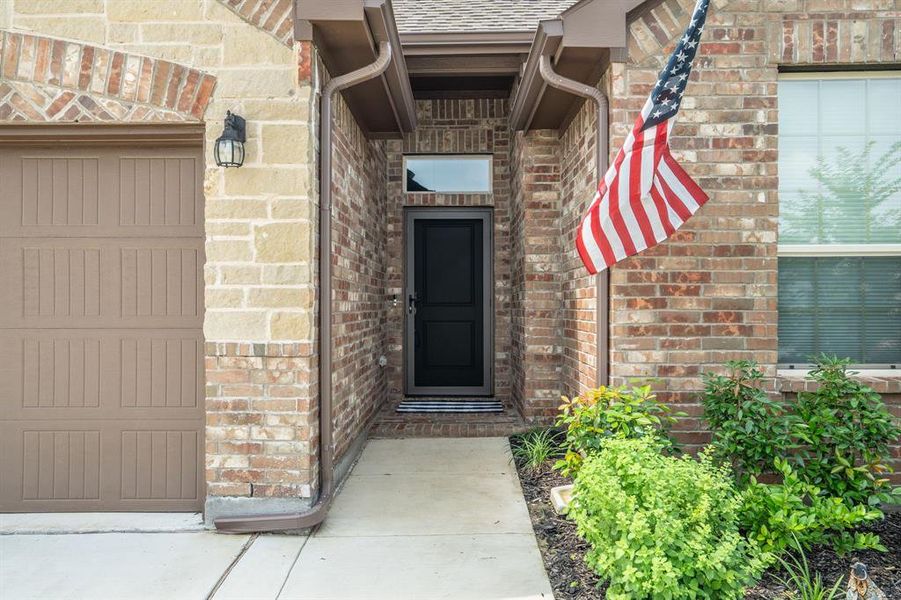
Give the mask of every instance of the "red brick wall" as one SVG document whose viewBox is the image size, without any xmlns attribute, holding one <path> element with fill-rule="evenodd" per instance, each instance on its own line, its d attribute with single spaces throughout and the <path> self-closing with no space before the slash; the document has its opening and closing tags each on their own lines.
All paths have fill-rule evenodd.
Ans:
<svg viewBox="0 0 901 600">
<path fill-rule="evenodd" d="M 691 415 L 677 426 L 683 440 L 691 445 L 707 439 L 699 419 L 700 374 L 732 359 L 756 359 L 769 377 L 775 376 L 776 350 L 776 259 L 777 209 L 776 148 L 776 65 L 767 63 L 764 43 L 766 18 L 754 6 L 739 2 L 734 10 L 711 6 L 702 46 L 670 141 L 673 153 L 711 198 L 670 240 L 620 263 L 611 272 L 611 372 L 614 383 L 635 376 L 659 378 L 660 397 Z M 667 38 L 663 44 L 659 32 L 682 31 L 677 24 L 688 15 L 690 1 L 663 4 L 631 25 L 633 41 L 628 64 L 614 64 L 611 70 L 611 148 L 619 148 L 653 85 L 661 65 L 673 47 Z M 684 12 L 666 22 L 672 4 Z M 646 53 L 635 47 L 635 37 L 642 41 L 652 52 Z M 645 33 L 654 31 L 653 42 L 646 40 Z"/>
<path fill-rule="evenodd" d="M 597 121 L 596 108 L 586 101 L 561 136 L 561 153 L 562 191 L 560 221 L 562 247 L 561 266 L 563 305 L 563 352 L 561 393 L 571 396 L 576 395 L 597 385 L 597 358 L 596 277 L 589 275 L 579 257 L 574 244 L 575 232 L 597 189 L 596 142 Z"/>
<path fill-rule="evenodd" d="M 388 307 L 386 293 L 387 198 L 386 191 L 387 162 L 385 141 L 368 141 L 344 102 L 339 99 L 335 107 L 332 166 L 333 240 L 333 367 L 332 372 L 336 459 L 340 457 L 369 424 L 372 417 L 387 397 L 386 370 L 378 365 L 379 357 L 386 354 L 386 325 Z"/>
<path fill-rule="evenodd" d="M 315 457 L 317 422 L 315 375 L 315 362 L 312 345 L 289 343 L 248 344 L 207 342 L 206 347 L 206 407 L 207 417 L 206 442 L 207 492 L 209 496 L 276 497 L 310 498 L 317 479 Z"/>
<path fill-rule="evenodd" d="M 509 402 L 511 373 L 510 360 L 511 329 L 510 264 L 510 178 L 508 165 L 510 148 L 507 100 L 483 98 L 479 99 L 438 99 L 417 101 L 418 129 L 401 140 L 387 141 L 388 169 L 388 245 L 387 296 L 399 299 L 398 306 L 388 310 L 388 394 L 391 401 L 399 401 L 403 395 L 403 321 L 404 317 L 403 288 L 403 206 L 410 206 L 490 206 L 494 207 L 495 341 L 495 395 L 500 401 Z M 493 194 L 461 194 L 403 193 L 403 157 L 404 153 L 489 153 L 493 155 Z"/>
<path fill-rule="evenodd" d="M 560 143 L 556 131 L 532 131 L 527 134 L 517 133 L 511 147 L 511 246 L 512 392 L 514 403 L 528 420 L 552 421 L 560 402 L 560 373 L 562 361 L 562 300 L 560 267 L 561 241 L 559 224 L 560 210 Z"/>
<path fill-rule="evenodd" d="M 778 118 L 776 101 L 778 68 L 783 65 L 856 65 L 896 63 L 901 55 L 900 20 L 892 2 L 844 0 L 788 0 L 777 2 L 712 2 L 700 54 L 671 137 L 674 154 L 712 199 L 670 240 L 616 266 L 611 273 L 611 372 L 615 383 L 636 375 L 659 378 L 660 396 L 692 415 L 679 424 L 683 441 L 700 444 L 708 438 L 699 419 L 700 375 L 731 359 L 754 359 L 763 367 L 775 390 L 777 350 L 777 150 Z M 693 0 L 669 0 L 642 14 L 630 26 L 629 62 L 612 65 L 606 88 L 611 99 L 611 150 L 620 146 L 693 6 Z"/>
</svg>

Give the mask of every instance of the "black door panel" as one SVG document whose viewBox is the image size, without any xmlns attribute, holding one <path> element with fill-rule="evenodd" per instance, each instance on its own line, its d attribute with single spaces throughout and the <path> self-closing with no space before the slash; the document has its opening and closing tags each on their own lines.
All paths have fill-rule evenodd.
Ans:
<svg viewBox="0 0 901 600">
<path fill-rule="evenodd" d="M 484 219 L 418 219 L 414 221 L 413 242 L 414 296 L 407 300 L 414 309 L 413 319 L 414 337 L 414 387 L 476 387 L 485 385 L 484 326 Z"/>
</svg>

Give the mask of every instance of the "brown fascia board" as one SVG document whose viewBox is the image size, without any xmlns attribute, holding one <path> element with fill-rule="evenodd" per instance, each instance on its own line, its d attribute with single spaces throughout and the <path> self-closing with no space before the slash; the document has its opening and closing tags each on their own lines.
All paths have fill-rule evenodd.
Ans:
<svg viewBox="0 0 901 600">
<path fill-rule="evenodd" d="M 540 21 L 521 74 L 519 83 L 515 91 L 512 103 L 510 117 L 510 124 L 513 131 L 527 130 L 531 122 L 546 85 L 539 72 L 538 66 L 541 56 L 550 55 L 555 55 L 562 41 L 563 35 L 563 24 L 561 19 Z"/>
<path fill-rule="evenodd" d="M 401 132 L 412 132 L 416 127 L 416 113 L 414 100 L 400 38 L 397 29 L 392 6 L 390 0 L 365 0 L 365 11 L 369 25 L 376 42 L 387 41 L 391 44 L 393 51 L 392 59 L 383 77 L 390 92 L 390 96 L 394 104 L 395 112 Z"/>
<path fill-rule="evenodd" d="M 555 69 L 563 75 L 590 85 L 596 85 L 602 74 L 603 63 L 607 58 L 611 49 L 621 48 L 626 45 L 627 27 L 626 15 L 641 4 L 644 0 L 581 0 L 561 14 L 560 18 L 540 22 L 521 75 L 519 85 L 512 96 L 511 125 L 515 130 L 527 130 L 533 127 L 536 115 L 540 115 L 541 127 L 559 128 L 569 121 L 574 111 L 585 100 L 548 87 L 538 71 L 539 58 L 544 55 L 551 55 Z"/>
<path fill-rule="evenodd" d="M 407 67 L 411 76 L 460 76 L 473 75 L 490 76 L 497 75 L 518 76 L 522 65 L 522 59 L 520 54 L 466 54 L 468 55 L 406 56 Z"/>
<path fill-rule="evenodd" d="M 478 55 L 527 54 L 534 35 L 532 31 L 498 32 L 478 31 L 480 32 L 430 32 L 400 33 L 405 56 Z"/>
<path fill-rule="evenodd" d="M 397 137 L 416 128 L 415 105 L 400 41 L 397 31 L 390 0 L 295 0 L 295 39 L 314 42 L 329 73 L 334 76 L 346 73 L 370 63 L 378 56 L 378 47 L 381 42 L 389 42 L 392 47 L 392 58 L 387 70 L 379 77 L 343 91 L 344 98 L 363 130 L 372 138 Z"/>
</svg>

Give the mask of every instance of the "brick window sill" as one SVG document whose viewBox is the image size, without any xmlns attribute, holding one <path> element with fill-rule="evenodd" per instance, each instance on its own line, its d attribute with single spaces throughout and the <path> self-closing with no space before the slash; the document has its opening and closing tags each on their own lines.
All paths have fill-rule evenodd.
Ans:
<svg viewBox="0 0 901 600">
<path fill-rule="evenodd" d="M 864 383 L 880 394 L 901 394 L 901 370 L 891 369 L 858 369 L 855 378 Z M 795 393 L 801 391 L 812 391 L 816 389 L 816 383 L 806 378 L 809 370 L 801 369 L 779 369 L 777 373 L 777 384 L 782 392 Z"/>
</svg>

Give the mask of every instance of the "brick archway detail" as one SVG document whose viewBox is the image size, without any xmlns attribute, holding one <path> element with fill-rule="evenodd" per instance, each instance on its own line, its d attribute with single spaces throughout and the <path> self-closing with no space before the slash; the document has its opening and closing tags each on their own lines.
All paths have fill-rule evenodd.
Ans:
<svg viewBox="0 0 901 600">
<path fill-rule="evenodd" d="M 224 6 L 236 14 L 245 21 L 274 37 L 286 46 L 291 47 L 293 43 L 294 21 L 294 6 L 295 0 L 218 0 Z"/>
<path fill-rule="evenodd" d="M 637 13 L 629 22 L 628 47 L 629 62 L 639 64 L 650 58 L 664 55 L 661 50 L 674 43 L 677 38 L 683 34 L 688 19 L 692 13 L 696 0 L 662 0 L 655 2 L 650 2 Z M 717 3 L 713 4 L 711 10 L 717 9 Z"/>
<path fill-rule="evenodd" d="M 62 122 L 83 121 L 131 122 L 142 121 L 201 121 L 217 84 L 214 76 L 170 61 L 112 50 L 87 44 L 9 31 L 0 31 L 0 121 Z"/>
</svg>

